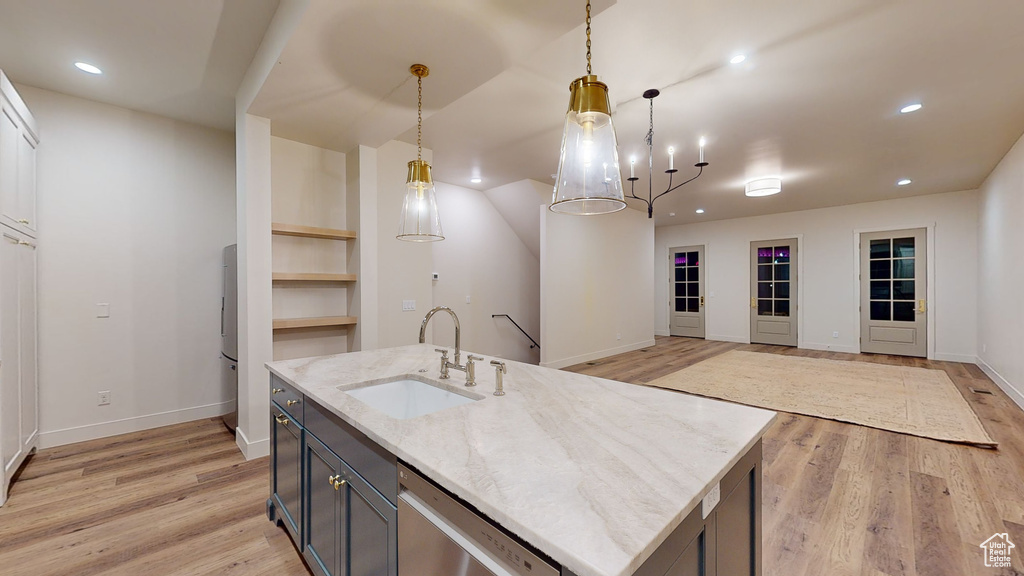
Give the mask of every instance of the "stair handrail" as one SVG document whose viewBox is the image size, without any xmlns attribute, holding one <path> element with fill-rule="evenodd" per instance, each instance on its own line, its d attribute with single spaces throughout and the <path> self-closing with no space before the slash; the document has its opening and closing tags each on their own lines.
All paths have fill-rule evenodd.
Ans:
<svg viewBox="0 0 1024 576">
<path fill-rule="evenodd" d="M 539 350 L 541 345 L 533 338 L 512 318 L 507 314 L 492 314 L 492 319 L 498 317 L 504 317 L 511 321 L 519 331 L 531 341 L 531 349 L 535 347 Z"/>
</svg>

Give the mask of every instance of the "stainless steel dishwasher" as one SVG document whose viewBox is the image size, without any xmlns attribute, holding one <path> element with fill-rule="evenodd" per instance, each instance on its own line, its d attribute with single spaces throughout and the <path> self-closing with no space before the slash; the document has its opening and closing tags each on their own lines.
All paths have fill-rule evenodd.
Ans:
<svg viewBox="0 0 1024 576">
<path fill-rule="evenodd" d="M 399 462 L 398 533 L 398 576 L 559 576 L 560 570 L 446 493 Z"/>
</svg>

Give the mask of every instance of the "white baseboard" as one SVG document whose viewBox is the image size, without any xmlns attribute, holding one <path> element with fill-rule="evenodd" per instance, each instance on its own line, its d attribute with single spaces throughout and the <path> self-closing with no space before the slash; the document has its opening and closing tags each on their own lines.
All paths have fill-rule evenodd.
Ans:
<svg viewBox="0 0 1024 576">
<path fill-rule="evenodd" d="M 630 344 L 595 352 L 562 359 L 546 362 L 542 362 L 540 366 L 548 368 L 558 369 L 589 361 L 605 358 L 614 355 L 641 349 L 655 345 L 655 340 L 651 339 L 646 341 Z"/>
<path fill-rule="evenodd" d="M 803 349 L 838 352 L 856 354 L 860 352 L 858 348 L 854 346 L 850 346 L 834 344 L 824 344 L 809 342 L 802 342 L 798 347 Z"/>
<path fill-rule="evenodd" d="M 236 444 L 247 461 L 269 455 L 270 451 L 270 442 L 269 438 L 253 442 L 249 441 L 242 428 L 237 426 L 236 431 Z"/>
<path fill-rule="evenodd" d="M 234 400 L 230 401 L 128 418 L 51 431 L 42 431 L 39 435 L 39 448 L 47 448 L 139 431 L 223 415 L 234 409 Z"/>
<path fill-rule="evenodd" d="M 662 330 L 658 329 L 660 330 L 655 330 L 655 336 L 671 336 L 670 331 L 666 330 Z"/>
<path fill-rule="evenodd" d="M 705 336 L 705 340 L 728 342 L 738 343 L 745 344 L 749 344 L 749 338 L 743 337 L 739 337 L 724 335 L 713 335 L 709 334 Z"/>
<path fill-rule="evenodd" d="M 975 356 L 959 354 L 939 353 L 933 353 L 933 360 L 972 364 L 976 364 L 979 359 Z"/>
<path fill-rule="evenodd" d="M 1024 393 L 1004 378 L 993 368 L 981 358 L 977 357 L 975 362 L 990 379 L 1001 389 L 1024 411 Z"/>
</svg>

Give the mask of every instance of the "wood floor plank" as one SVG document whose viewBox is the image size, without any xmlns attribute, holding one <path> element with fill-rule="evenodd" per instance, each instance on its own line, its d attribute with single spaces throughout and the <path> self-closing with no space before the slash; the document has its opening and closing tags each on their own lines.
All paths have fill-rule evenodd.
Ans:
<svg viewBox="0 0 1024 576">
<path fill-rule="evenodd" d="M 919 574 L 933 576 L 960 576 L 967 573 L 967 566 L 961 553 L 961 544 L 949 492 L 944 481 L 938 477 L 916 472 L 910 472 L 912 487 L 912 503 L 916 520 L 913 527 L 914 531 L 915 568 Z"/>
</svg>

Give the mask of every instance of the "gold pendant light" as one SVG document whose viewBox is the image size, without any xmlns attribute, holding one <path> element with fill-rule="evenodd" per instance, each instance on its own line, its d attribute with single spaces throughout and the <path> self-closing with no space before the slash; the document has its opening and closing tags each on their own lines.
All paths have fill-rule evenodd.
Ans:
<svg viewBox="0 0 1024 576">
<path fill-rule="evenodd" d="M 616 137 L 612 120 L 607 85 L 599 81 L 591 68 L 591 6 L 588 0 L 586 9 L 587 57 L 587 75 L 574 80 L 570 85 L 570 101 L 565 121 L 558 172 L 550 210 L 554 212 L 582 215 L 602 214 L 619 211 L 626 207 L 619 168 Z"/>
<path fill-rule="evenodd" d="M 422 160 L 422 79 L 430 73 L 428 67 L 421 64 L 415 64 L 410 67 L 410 72 L 417 77 L 418 89 L 418 108 L 417 159 L 408 163 L 408 169 L 406 189 L 397 239 L 412 242 L 426 242 L 439 241 L 444 239 L 437 208 L 435 189 L 432 179 L 429 164 Z"/>
</svg>

